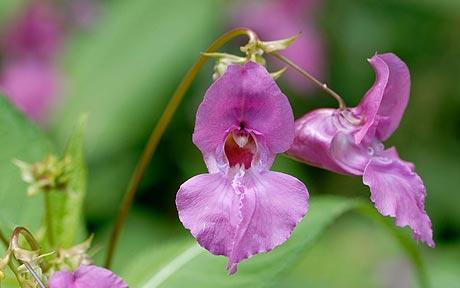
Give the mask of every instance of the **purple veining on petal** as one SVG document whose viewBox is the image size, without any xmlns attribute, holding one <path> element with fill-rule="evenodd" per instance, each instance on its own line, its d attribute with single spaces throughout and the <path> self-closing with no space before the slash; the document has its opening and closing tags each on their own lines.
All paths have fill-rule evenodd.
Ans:
<svg viewBox="0 0 460 288">
<path fill-rule="evenodd" d="M 338 112 L 334 109 L 319 109 L 306 114 L 306 115 L 295 121 L 295 136 L 293 144 L 289 150 L 286 153 L 290 156 L 298 160 L 314 166 L 330 170 L 338 173 L 347 174 L 351 173 L 339 166 L 331 157 L 330 147 L 333 137 L 337 134 L 339 125 L 338 121 Z"/>
<path fill-rule="evenodd" d="M 222 77 L 216 80 L 208 90 L 198 110 L 193 140 L 203 154 L 210 173 L 196 176 L 182 184 L 177 194 L 176 201 L 180 220 L 197 240 L 199 244 L 214 254 L 227 256 L 229 260 L 227 268 L 230 274 L 236 273 L 238 263 L 256 254 L 269 251 L 287 240 L 296 225 L 306 213 L 308 205 L 308 192 L 303 183 L 293 177 L 268 170 L 277 154 L 288 149 L 294 138 L 294 122 L 291 108 L 287 99 L 281 92 L 266 70 L 260 65 L 250 62 L 244 65 L 230 65 Z"/>
<path fill-rule="evenodd" d="M 375 157 L 368 164 L 365 169 L 363 177 L 363 182 L 370 187 L 371 193 L 371 199 L 377 209 L 382 215 L 396 218 L 395 224 L 402 227 L 407 225 L 412 229 L 414 238 L 423 242 L 431 247 L 435 246 L 432 236 L 432 224 L 424 208 L 424 203 L 426 194 L 424 185 L 420 177 L 414 172 L 410 166 L 403 162 L 396 159 Z"/>
<path fill-rule="evenodd" d="M 242 65 L 230 65 L 225 74 L 213 83 L 206 93 L 203 101 L 198 109 L 193 137 L 193 141 L 205 156 L 209 154 L 214 154 L 223 143 L 230 131 L 242 128 L 264 135 L 265 143 L 271 153 L 278 153 L 283 152 L 291 146 L 294 135 L 294 126 L 292 110 L 287 99 L 270 76 L 264 67 L 252 62 Z"/>
<path fill-rule="evenodd" d="M 300 221 L 306 213 L 308 208 L 308 192 L 304 184 L 295 178 L 283 173 L 268 171 L 260 173 L 252 171 L 248 171 L 246 177 L 242 178 L 242 185 L 243 193 L 241 210 L 242 216 L 242 220 L 237 227 L 235 238 L 229 259 L 228 265 L 230 273 L 236 272 L 236 265 L 243 260 L 260 253 L 267 252 L 273 249 L 286 241 L 290 236 L 295 227 Z"/>
<path fill-rule="evenodd" d="M 100 267 L 92 265 L 81 265 L 75 272 L 61 271 L 54 273 L 50 279 L 48 284 L 49 288 L 128 288 L 128 285 L 118 276 L 111 271 L 107 269 Z"/>
</svg>

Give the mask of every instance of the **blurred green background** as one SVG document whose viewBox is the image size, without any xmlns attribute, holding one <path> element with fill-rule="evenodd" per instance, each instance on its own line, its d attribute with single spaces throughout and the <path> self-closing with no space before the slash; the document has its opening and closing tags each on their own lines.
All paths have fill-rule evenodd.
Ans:
<svg viewBox="0 0 460 288">
<path fill-rule="evenodd" d="M 90 27 L 70 30 L 58 59 L 59 70 L 65 80 L 65 88 L 60 95 L 48 122 L 40 126 L 62 146 L 81 112 L 90 112 L 86 142 L 89 171 L 89 184 L 85 210 L 88 230 L 96 235 L 96 259 L 101 265 L 107 239 L 130 176 L 149 134 L 177 84 L 199 54 L 215 37 L 238 24 L 231 20 L 234 14 L 245 7 L 245 2 L 206 0 L 189 1 L 185 0 L 107 0 L 93 3 L 98 12 Z M 353 107 L 372 84 L 375 75 L 366 60 L 377 52 L 393 52 L 406 62 L 411 72 L 412 82 L 411 99 L 400 127 L 386 144 L 397 146 L 402 158 L 414 163 L 427 188 L 426 209 L 432 219 L 436 248 L 432 249 L 419 245 L 433 287 L 460 287 L 460 76 L 460 0 L 410 0 L 406 1 L 388 0 L 325 0 L 314 14 L 316 26 L 325 44 L 325 71 L 321 77 Z M 114 271 L 125 277 L 138 257 L 156 250 L 168 249 L 168 245 L 190 238 L 178 220 L 174 200 L 179 185 L 192 176 L 206 171 L 201 155 L 191 140 L 196 109 L 212 79 L 212 63 L 208 63 L 199 74 L 165 134 L 146 174 L 125 227 L 115 259 Z M 328 228 L 291 268 L 276 278 L 277 287 L 417 287 L 412 265 L 393 238 L 371 220 L 349 212 Z M 309 189 L 311 198 L 331 194 L 368 200 L 369 192 L 358 177 L 341 176 L 295 162 L 283 156 L 278 156 L 273 170 L 283 171 L 301 179 Z M 297 117 L 317 107 L 335 107 L 335 103 L 317 89 L 302 93 L 292 88 L 281 78 L 278 82 L 290 100 Z M 0 21 L 5 24 L 28 1 L 13 1 L 1 0 L 0 5 Z M 236 41 L 221 51 L 238 53 Z M 214 272 L 225 274 L 223 265 Z M 211 273 L 199 277 L 213 277 Z"/>
</svg>

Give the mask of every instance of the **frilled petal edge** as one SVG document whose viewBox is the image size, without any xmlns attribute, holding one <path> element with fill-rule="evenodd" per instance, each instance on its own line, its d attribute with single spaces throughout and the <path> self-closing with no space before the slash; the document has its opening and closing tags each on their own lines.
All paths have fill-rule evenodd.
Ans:
<svg viewBox="0 0 460 288">
<path fill-rule="evenodd" d="M 432 236 L 432 226 L 431 221 L 424 208 L 424 203 L 426 194 L 424 185 L 421 179 L 412 169 L 409 164 L 398 159 L 392 159 L 385 157 L 374 157 L 365 168 L 363 178 L 363 182 L 370 187 L 371 193 L 371 199 L 377 209 L 382 215 L 394 217 L 396 225 L 401 227 L 408 226 L 412 229 L 414 238 L 423 242 L 431 247 L 435 246 Z"/>
<path fill-rule="evenodd" d="M 204 174 L 193 177 L 182 185 L 177 195 L 176 202 L 179 213 L 179 217 L 185 227 L 191 230 L 192 235 L 197 238 L 199 244 L 214 254 L 227 256 L 229 260 L 227 268 L 231 274 L 236 272 L 238 263 L 256 254 L 269 251 L 287 240 L 295 227 L 305 214 L 308 206 L 308 193 L 305 185 L 294 177 L 282 173 L 267 171 L 259 173 L 248 170 L 239 172 L 240 174 L 229 180 L 224 174 Z"/>
</svg>

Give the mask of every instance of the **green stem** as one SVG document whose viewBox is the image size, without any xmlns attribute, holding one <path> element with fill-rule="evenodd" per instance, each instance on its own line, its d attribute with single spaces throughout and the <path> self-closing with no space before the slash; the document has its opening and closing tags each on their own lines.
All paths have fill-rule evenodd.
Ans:
<svg viewBox="0 0 460 288">
<path fill-rule="evenodd" d="M 16 227 L 13 232 L 10 242 L 11 249 L 19 248 L 19 235 L 22 235 L 28 243 L 31 249 L 36 251 L 40 250 L 40 246 L 38 242 L 30 231 L 23 227 Z M 12 263 L 15 258 L 14 253 L 12 256 L 12 261 L 9 262 L 9 266 L 11 270 L 12 270 L 21 286 L 23 288 L 23 278 L 19 274 L 14 264 Z M 31 271 L 32 276 L 34 277 L 40 287 L 45 287 L 34 271 Z M 26 264 L 29 264 L 23 262 L 26 266 L 27 269 L 29 269 Z"/>
<path fill-rule="evenodd" d="M 202 53 L 187 73 L 173 94 L 158 122 L 151 134 L 138 163 L 134 171 L 121 204 L 117 218 L 109 241 L 109 245 L 106 257 L 105 266 L 109 268 L 111 264 L 116 246 L 125 221 L 145 171 L 148 166 L 162 136 L 182 100 L 184 95 L 199 71 L 206 61 L 208 57 Z M 257 38 L 255 33 L 246 28 L 237 28 L 222 35 L 218 38 L 206 49 L 205 53 L 211 53 L 216 51 L 223 45 L 234 38 L 243 35 L 247 35 L 252 42 Z"/>
<path fill-rule="evenodd" d="M 6 236 L 5 238 L 5 236 L 1 230 L 0 231 L 0 240 L 4 245 L 7 249 L 9 245 L 9 242 L 7 238 Z"/>
<path fill-rule="evenodd" d="M 287 57 L 283 56 L 277 52 L 273 52 L 269 53 L 282 62 L 286 64 L 305 77 L 310 80 L 330 95 L 335 99 L 336 99 L 339 104 L 339 109 L 344 109 L 346 108 L 346 104 L 342 97 L 332 90 L 324 83 L 321 82 L 309 73 L 293 62 L 289 59 Z"/>
<path fill-rule="evenodd" d="M 55 241 L 54 243 L 53 223 L 51 207 L 50 195 L 50 191 L 46 191 L 42 194 L 44 194 L 45 208 L 45 215 L 47 227 L 46 226 L 46 231 L 48 238 L 49 245 L 54 248 Z"/>
</svg>

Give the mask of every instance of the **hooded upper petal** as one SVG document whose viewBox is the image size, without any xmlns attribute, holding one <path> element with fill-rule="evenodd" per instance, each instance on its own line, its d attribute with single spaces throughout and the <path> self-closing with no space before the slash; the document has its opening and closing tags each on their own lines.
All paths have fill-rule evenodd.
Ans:
<svg viewBox="0 0 460 288">
<path fill-rule="evenodd" d="M 387 54 L 376 55 L 369 60 L 376 74 L 376 79 L 373 85 L 356 108 L 356 113 L 363 117 L 364 124 L 360 131 L 355 134 L 355 140 L 358 145 L 371 131 L 375 133 L 376 138 L 382 141 L 387 139 L 399 125 L 401 119 L 408 102 L 410 91 L 410 75 L 407 67 L 402 60 L 392 53 L 385 53 Z M 375 130 L 368 130 L 375 124 Z"/>
<path fill-rule="evenodd" d="M 203 101 L 200 105 L 197 112 L 193 141 L 205 156 L 215 153 L 221 148 L 229 132 L 235 129 L 243 128 L 247 131 L 263 136 L 265 144 L 270 153 L 280 153 L 288 149 L 292 143 L 294 136 L 294 122 L 292 110 L 287 98 L 280 90 L 265 68 L 253 62 L 249 62 L 244 65 L 233 65 L 229 66 L 223 76 L 216 80 L 207 91 Z"/>
<path fill-rule="evenodd" d="M 412 169 L 410 164 L 397 158 L 379 157 L 373 157 L 365 169 L 363 177 L 363 182 L 370 187 L 371 193 L 371 199 L 380 213 L 385 216 L 396 217 L 395 224 L 401 227 L 408 226 L 412 229 L 414 238 L 425 243 L 430 247 L 434 247 L 434 242 L 432 238 L 432 226 L 431 221 L 424 208 L 424 203 L 426 194 L 424 185 L 421 179 Z"/>
<path fill-rule="evenodd" d="M 93 265 L 81 265 L 75 272 L 61 271 L 54 273 L 50 279 L 48 284 L 49 288 L 128 288 L 128 285 L 119 277 L 115 274 L 109 270 L 104 268 Z"/>
<path fill-rule="evenodd" d="M 231 274 L 236 272 L 236 267 L 239 262 L 256 254 L 269 251 L 287 240 L 296 225 L 306 213 L 308 194 L 305 185 L 292 176 L 276 172 L 266 171 L 262 173 L 241 169 L 232 180 L 220 173 L 198 175 L 184 183 L 177 194 L 176 203 L 179 213 L 179 217 L 186 228 L 191 230 L 193 236 L 197 238 L 199 244 L 214 254 L 227 256 L 229 260 L 228 268 Z"/>
</svg>

